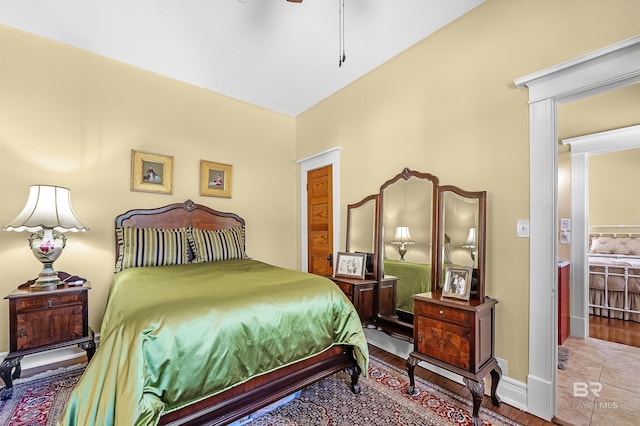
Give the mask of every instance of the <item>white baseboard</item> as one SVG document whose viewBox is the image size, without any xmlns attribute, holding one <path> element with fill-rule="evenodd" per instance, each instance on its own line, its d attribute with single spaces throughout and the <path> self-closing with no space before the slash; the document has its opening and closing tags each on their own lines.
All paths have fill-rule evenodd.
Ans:
<svg viewBox="0 0 640 426">
<path fill-rule="evenodd" d="M 497 393 L 502 402 L 527 412 L 527 386 L 525 383 L 518 381 L 507 376 L 505 371 L 498 386 Z M 367 342 L 377 347 L 400 357 L 406 359 L 413 350 L 413 346 L 411 343 L 391 337 L 384 333 L 373 329 L 364 329 Z M 419 365 L 424 368 L 460 384 L 464 384 L 462 376 L 428 363 L 420 361 Z M 485 393 L 490 390 L 490 386 L 485 386 Z"/>
</svg>

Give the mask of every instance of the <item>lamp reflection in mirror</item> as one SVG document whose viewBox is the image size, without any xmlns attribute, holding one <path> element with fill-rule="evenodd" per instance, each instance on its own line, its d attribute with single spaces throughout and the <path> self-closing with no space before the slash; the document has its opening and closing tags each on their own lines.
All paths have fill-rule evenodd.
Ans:
<svg viewBox="0 0 640 426">
<path fill-rule="evenodd" d="M 2 229 L 9 231 L 27 231 L 32 233 L 29 238 L 29 243 L 36 259 L 43 263 L 43 268 L 35 282 L 30 286 L 34 289 L 43 290 L 54 289 L 61 282 L 52 264 L 57 260 L 66 244 L 66 237 L 60 233 L 68 231 L 76 232 L 89 230 L 78 219 L 73 210 L 70 199 L 70 190 L 66 188 L 46 185 L 31 185 L 29 192 L 29 196 L 25 206 L 20 214 Z"/>
<path fill-rule="evenodd" d="M 409 227 L 405 226 L 397 226 L 394 237 L 391 243 L 395 245 L 400 245 L 398 250 L 402 260 L 405 261 L 404 256 L 407 251 L 406 245 L 413 244 L 415 243 L 412 238 L 410 234 Z"/>
<path fill-rule="evenodd" d="M 475 260 L 476 238 L 476 228 L 474 227 L 469 229 L 469 232 L 467 240 L 462 246 L 464 248 L 469 250 L 471 258 L 474 263 L 474 268 L 475 266 Z"/>
</svg>

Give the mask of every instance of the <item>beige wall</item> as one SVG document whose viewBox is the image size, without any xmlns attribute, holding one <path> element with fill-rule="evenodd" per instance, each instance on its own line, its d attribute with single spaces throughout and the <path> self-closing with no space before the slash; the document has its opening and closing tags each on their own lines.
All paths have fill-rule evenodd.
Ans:
<svg viewBox="0 0 640 426">
<path fill-rule="evenodd" d="M 0 194 L 0 226 L 4 226 L 20 212 L 26 200 L 29 185 L 42 183 L 71 187 L 73 206 L 80 219 L 91 231 L 84 233 L 68 234 L 67 248 L 55 265 L 57 269 L 81 275 L 93 282 L 90 294 L 90 326 L 99 331 L 114 262 L 113 222 L 116 215 L 133 208 L 157 207 L 190 199 L 219 210 L 236 212 L 247 220 L 247 247 L 249 256 L 285 267 L 296 268 L 296 207 L 295 120 L 291 118 L 50 41 L 0 26 L 0 163 Z M 130 156 L 131 148 L 174 156 L 175 175 L 173 196 L 130 191 Z M 27 247 L 28 233 L 0 231 L 0 295 L 5 296 L 19 284 L 36 276 L 41 267 Z M 232 199 L 199 196 L 199 159 L 233 164 Z M 0 351 L 8 351 L 8 302 L 0 302 Z"/>
<path fill-rule="evenodd" d="M 297 157 L 302 158 L 341 145 L 341 208 L 377 190 L 382 182 L 407 167 L 437 175 L 443 184 L 454 184 L 468 190 L 488 191 L 487 294 L 497 299 L 496 355 L 507 360 L 509 376 L 525 382 L 528 371 L 529 251 L 528 239 L 515 237 L 516 221 L 529 216 L 529 125 L 527 90 L 514 88 L 513 80 L 636 35 L 640 13 L 640 2 L 629 0 L 606 2 L 595 0 L 491 0 L 483 6 L 418 44 L 301 115 L 297 119 Z"/>
<path fill-rule="evenodd" d="M 634 149 L 610 153 L 594 155 L 589 157 L 589 226 L 600 225 L 627 224 L 626 225 L 640 224 L 640 200 L 634 195 L 634 188 L 640 180 L 640 149 Z"/>
</svg>

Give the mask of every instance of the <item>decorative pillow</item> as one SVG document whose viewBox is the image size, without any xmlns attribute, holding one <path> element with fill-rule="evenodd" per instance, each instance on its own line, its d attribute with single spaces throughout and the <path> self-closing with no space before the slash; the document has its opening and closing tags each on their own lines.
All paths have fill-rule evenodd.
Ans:
<svg viewBox="0 0 640 426">
<path fill-rule="evenodd" d="M 634 255 L 640 255 L 640 239 L 633 237 L 619 237 L 604 236 L 600 237 L 592 237 L 590 253 L 605 254 Z"/>
<path fill-rule="evenodd" d="M 119 249 L 119 256 L 117 260 L 115 270 L 119 272 L 127 268 L 146 266 L 162 266 L 188 263 L 188 233 L 187 228 L 165 229 L 124 227 L 116 229 L 117 242 Z"/>
<path fill-rule="evenodd" d="M 210 262 L 224 260 L 241 259 L 247 257 L 245 251 L 245 231 L 244 227 L 236 227 L 232 228 L 219 230 L 205 230 L 194 228 L 189 228 L 190 236 L 190 242 L 195 255 L 194 263 Z"/>
<path fill-rule="evenodd" d="M 592 237 L 590 247 L 590 252 L 600 254 L 611 254 L 613 251 L 613 237 L 602 236 L 598 237 Z"/>
</svg>

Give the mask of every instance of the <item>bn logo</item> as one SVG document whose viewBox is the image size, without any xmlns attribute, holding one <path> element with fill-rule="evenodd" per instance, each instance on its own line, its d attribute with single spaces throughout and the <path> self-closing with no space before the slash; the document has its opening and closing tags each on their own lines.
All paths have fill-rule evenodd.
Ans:
<svg viewBox="0 0 640 426">
<path fill-rule="evenodd" d="M 587 397 L 590 391 L 595 397 L 599 397 L 603 386 L 601 382 L 573 382 L 573 397 Z"/>
</svg>

